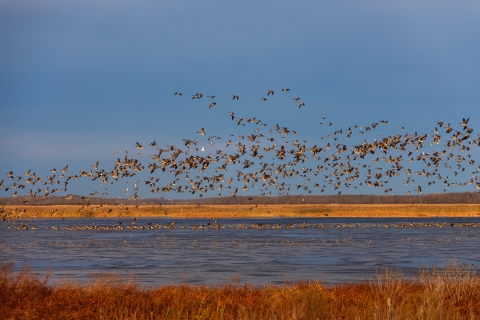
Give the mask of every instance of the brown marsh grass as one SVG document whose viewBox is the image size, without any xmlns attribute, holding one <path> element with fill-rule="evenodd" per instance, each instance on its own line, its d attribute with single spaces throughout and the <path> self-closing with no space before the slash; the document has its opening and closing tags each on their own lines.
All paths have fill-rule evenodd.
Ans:
<svg viewBox="0 0 480 320">
<path fill-rule="evenodd" d="M 4 211 L 9 217 L 30 218 L 67 218 L 116 217 L 160 217 L 183 218 L 264 218 L 287 217 L 372 217 L 480 217 L 480 204 L 359 204 L 285 204 L 283 205 L 160 205 L 111 205 L 69 206 L 63 205 L 41 206 L 5 206 Z"/>
<path fill-rule="evenodd" d="M 422 270 L 410 281 L 389 271 L 380 272 L 374 279 L 352 284 L 341 284 L 326 288 L 321 282 L 315 282 L 256 287 L 247 285 L 241 286 L 235 283 L 217 287 L 174 285 L 143 289 L 131 281 L 122 281 L 114 276 L 99 276 L 84 286 L 66 281 L 59 282 L 52 286 L 47 285 L 48 277 L 42 280 L 35 278 L 27 268 L 14 276 L 12 263 L 2 264 L 0 271 L 0 313 L 3 319 L 393 319 L 480 319 L 480 280 L 474 268 L 465 264 L 448 266 L 444 269 Z"/>
</svg>

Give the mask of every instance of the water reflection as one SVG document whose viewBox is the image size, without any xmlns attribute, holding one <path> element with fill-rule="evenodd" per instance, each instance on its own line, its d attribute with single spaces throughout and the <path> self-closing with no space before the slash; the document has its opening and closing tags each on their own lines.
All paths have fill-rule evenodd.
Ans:
<svg viewBox="0 0 480 320">
<path fill-rule="evenodd" d="M 61 279 L 67 275 L 72 280 L 85 283 L 91 275 L 109 272 L 128 278 L 134 273 L 135 280 L 144 286 L 151 286 L 178 283 L 213 285 L 230 283 L 233 277 L 241 282 L 258 285 L 269 284 L 282 284 L 286 281 L 293 281 L 318 279 L 328 284 L 358 281 L 374 276 L 378 269 L 387 268 L 410 274 L 423 266 L 443 266 L 453 260 L 480 265 L 478 219 L 339 219 L 227 219 L 217 221 L 226 228 L 211 229 L 207 224 L 212 223 L 211 219 L 159 219 L 137 219 L 136 224 L 141 229 L 68 230 L 67 226 L 106 226 L 131 225 L 131 219 L 78 219 L 72 220 L 38 219 L 21 221 L 29 230 L 11 230 L 5 224 L 0 227 L 0 261 L 15 261 L 17 271 L 27 264 L 39 275 L 45 274 L 50 266 L 53 270 L 53 281 Z M 250 229 L 245 228 L 237 229 L 236 225 L 275 225 L 281 224 L 281 228 Z M 144 229 L 143 226 L 171 224 L 177 222 L 175 228 Z M 189 229 L 194 225 L 205 225 L 207 229 Z M 37 226 L 39 230 L 32 230 L 32 226 Z"/>
</svg>

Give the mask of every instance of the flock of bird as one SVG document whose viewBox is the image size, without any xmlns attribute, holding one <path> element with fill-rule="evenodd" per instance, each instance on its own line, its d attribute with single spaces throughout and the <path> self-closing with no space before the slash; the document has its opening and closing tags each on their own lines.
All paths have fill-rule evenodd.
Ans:
<svg viewBox="0 0 480 320">
<path fill-rule="evenodd" d="M 307 140 L 297 139 L 297 131 L 278 124 L 270 125 L 255 117 L 238 116 L 239 111 L 228 111 L 228 118 L 232 123 L 232 127 L 239 126 L 244 130 L 249 130 L 248 134 L 230 134 L 227 138 L 208 134 L 210 130 L 203 127 L 190 137 L 183 139 L 180 146 L 161 146 L 155 141 L 148 143 L 154 154 L 148 155 L 148 162 L 144 163 L 140 155 L 146 147 L 142 143 L 136 142 L 137 155 L 133 155 L 126 150 L 124 157 L 117 157 L 110 169 L 101 168 L 98 161 L 87 169 L 71 173 L 68 164 L 58 171 L 55 167 L 45 179 L 30 170 L 21 174 L 7 173 L 8 179 L 0 181 L 0 189 L 12 192 L 11 196 L 24 195 L 45 197 L 57 193 L 64 193 L 67 200 L 73 197 L 68 192 L 69 183 L 78 179 L 89 179 L 104 187 L 99 191 L 94 191 L 84 197 L 108 197 L 108 185 L 125 181 L 125 197 L 135 200 L 140 198 L 138 191 L 141 186 L 148 188 L 153 197 L 160 193 L 188 193 L 201 197 L 209 194 L 220 197 L 226 195 L 235 197 L 240 192 L 248 193 L 254 191 L 263 196 L 282 195 L 293 192 L 320 193 L 328 191 L 339 194 L 350 188 L 358 189 L 367 187 L 380 188 L 386 193 L 394 191 L 394 184 L 390 180 L 399 179 L 410 188 L 407 192 L 422 194 L 425 187 L 435 184 L 443 184 L 445 193 L 447 188 L 457 186 L 480 190 L 480 167 L 472 154 L 474 148 L 480 146 L 480 133 L 475 137 L 468 118 L 464 118 L 456 125 L 438 121 L 435 128 L 427 133 L 405 133 L 403 127 L 394 135 L 379 134 L 373 138 L 355 143 L 348 143 L 363 135 L 389 123 L 384 119 L 366 126 L 356 125 L 333 130 L 310 145 Z M 330 127 L 334 124 L 322 116 L 317 123 L 322 126 Z M 300 97 L 288 97 L 301 108 L 306 105 Z M 260 99 L 265 101 L 276 92 L 270 89 Z M 209 109 L 217 106 L 214 95 L 210 95 Z M 203 94 L 198 92 L 192 95 L 192 99 L 203 100 Z M 282 88 L 282 96 L 289 96 L 290 89 Z M 232 101 L 242 99 L 236 94 L 232 94 Z M 175 96 L 183 96 L 181 92 L 175 92 Z"/>
<path fill-rule="evenodd" d="M 250 229 L 254 230 L 273 229 L 302 229 L 313 228 L 320 229 L 362 228 L 432 228 L 468 228 L 466 227 L 476 228 L 480 227 L 480 223 L 474 221 L 470 222 L 413 222 L 391 223 L 311 223 L 305 221 L 302 223 L 288 223 L 284 224 L 278 223 L 239 223 L 235 224 L 231 223 L 224 224 L 218 223 L 216 219 L 209 223 L 187 225 L 179 224 L 175 221 L 163 224 L 149 222 L 143 225 L 138 224 L 135 218 L 130 224 L 124 225 L 122 221 L 116 224 L 104 225 L 98 225 L 94 223 L 83 225 L 70 225 L 58 226 L 54 225 L 45 227 L 46 230 L 61 231 L 112 231 L 135 230 L 165 230 L 178 229 L 205 230 L 238 229 Z M 29 226 L 24 222 L 15 223 L 15 221 L 11 221 L 5 226 L 9 229 L 14 230 L 31 230 L 35 231 L 40 229 L 37 225 Z"/>
</svg>

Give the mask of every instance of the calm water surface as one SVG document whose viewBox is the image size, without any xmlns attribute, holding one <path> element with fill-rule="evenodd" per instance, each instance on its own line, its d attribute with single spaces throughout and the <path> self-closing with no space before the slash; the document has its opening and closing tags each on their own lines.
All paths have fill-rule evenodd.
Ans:
<svg viewBox="0 0 480 320">
<path fill-rule="evenodd" d="M 177 283 L 215 285 L 236 282 L 258 285 L 269 284 L 282 284 L 286 281 L 313 280 L 317 279 L 329 284 L 360 281 L 372 277 L 380 270 L 387 268 L 411 275 L 421 267 L 443 266 L 453 261 L 480 266 L 480 219 L 441 218 L 407 219 L 337 219 L 333 218 L 313 219 L 219 219 L 216 223 L 225 225 L 223 229 L 213 229 L 206 224 L 214 222 L 210 219 L 136 219 L 136 226 L 163 225 L 157 229 L 128 229 L 132 219 L 50 219 L 20 220 L 29 230 L 8 228 L 7 224 L 0 225 L 0 262 L 13 261 L 18 272 L 26 264 L 38 275 L 44 275 L 52 267 L 51 281 L 64 279 L 67 275 L 69 280 L 86 284 L 92 275 L 114 273 L 124 278 L 134 277 L 135 281 L 145 287 Z M 69 230 L 68 226 L 117 227 L 120 220 L 125 230 Z M 235 228 L 239 225 L 281 225 L 280 229 L 255 229 Z M 166 229 L 162 226 L 176 221 L 176 228 Z M 189 229 L 193 225 L 205 225 L 207 229 Z M 305 222 L 308 228 L 299 227 Z M 31 230 L 34 225 L 39 230 Z"/>
</svg>

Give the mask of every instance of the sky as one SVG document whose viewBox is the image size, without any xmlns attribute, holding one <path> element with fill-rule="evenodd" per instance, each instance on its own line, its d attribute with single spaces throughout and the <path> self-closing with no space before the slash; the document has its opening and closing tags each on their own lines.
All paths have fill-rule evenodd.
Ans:
<svg viewBox="0 0 480 320">
<path fill-rule="evenodd" d="M 47 0 L 43 1 L 3 0 L 0 4 L 0 179 L 5 181 L 0 195 L 25 194 L 29 189 L 4 191 L 11 182 L 7 172 L 26 178 L 23 173 L 29 169 L 43 178 L 51 174 L 50 169 L 69 166 L 69 175 L 92 169 L 96 161 L 107 171 L 114 167 L 116 158 L 141 154 L 142 163 L 147 167 L 157 150 L 148 144 L 155 140 L 159 148 L 174 146 L 186 150 L 183 139 L 200 139 L 198 147 L 212 154 L 221 147 L 226 153 L 225 141 L 252 134 L 254 126 L 240 126 L 230 118 L 229 111 L 237 117 L 261 119 L 265 134 L 277 124 L 297 132 L 298 136 L 276 137 L 277 141 L 308 140 L 307 146 L 326 144 L 321 137 L 356 125 L 365 127 L 382 120 L 388 120 L 388 124 L 342 143 L 352 146 L 381 135 L 427 133 L 431 137 L 439 119 L 462 131 L 462 118 L 469 118 L 469 128 L 480 128 L 480 39 L 480 3 L 476 1 L 203 1 L 124 1 L 99 0 L 67 1 Z M 95 183 L 71 181 L 68 193 L 85 194 L 106 188 Z M 143 184 L 145 177 L 139 174 L 132 181 L 142 180 L 139 197 L 193 198 L 192 193 L 150 194 Z M 125 180 L 111 187 L 109 197 L 127 196 Z M 391 182 L 392 194 L 406 194 L 403 177 Z M 343 193 L 375 193 L 384 191 L 360 187 Z M 479 146 L 470 151 L 470 159 L 480 160 Z M 213 135 L 222 138 L 210 146 L 205 137 Z M 440 192 L 445 186 L 425 188 L 426 192 Z M 475 191 L 474 185 L 448 191 Z M 243 194 L 259 195 L 261 190 L 253 188 Z M 198 91 L 203 94 L 203 99 L 191 99 Z M 168 184 L 173 180 L 165 174 L 162 181 Z M 299 109 L 296 96 L 306 103 Z M 339 191 L 330 188 L 324 194 L 335 194 Z M 143 151 L 135 148 L 137 142 L 144 146 Z M 269 89 L 275 90 L 275 95 L 266 95 Z M 431 150 L 442 150 L 443 146 L 433 146 Z M 215 107 L 207 108 L 212 101 L 218 103 Z M 206 136 L 196 133 L 205 128 Z M 206 95 L 216 95 L 211 101 Z"/>
</svg>

